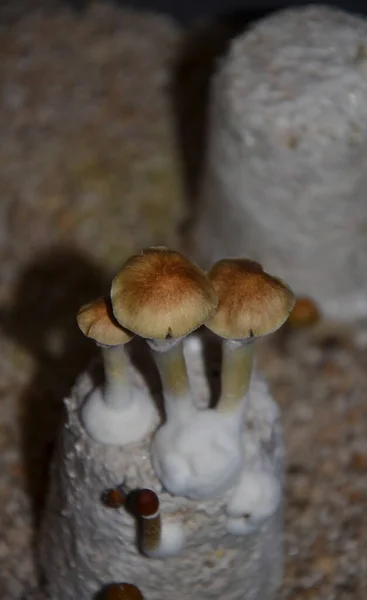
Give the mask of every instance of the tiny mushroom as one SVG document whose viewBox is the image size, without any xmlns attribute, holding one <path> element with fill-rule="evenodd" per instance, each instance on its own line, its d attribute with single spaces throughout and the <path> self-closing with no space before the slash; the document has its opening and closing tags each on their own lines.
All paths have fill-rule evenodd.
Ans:
<svg viewBox="0 0 367 600">
<path fill-rule="evenodd" d="M 159 498 L 153 490 L 149 489 L 142 489 L 137 492 L 135 499 L 135 512 L 139 519 L 140 547 L 142 552 L 149 557 L 154 558 L 161 558 L 177 554 L 181 549 L 184 543 L 184 534 L 182 526 L 176 522 L 162 522 L 161 518 Z"/>
<path fill-rule="evenodd" d="M 84 334 L 95 341 L 102 350 L 106 382 L 103 390 L 97 389 L 93 390 L 84 403 L 81 410 L 82 421 L 89 436 L 99 443 L 107 444 L 122 445 L 137 441 L 155 426 L 158 417 L 155 405 L 142 393 L 131 385 L 129 375 L 129 361 L 124 346 L 132 339 L 133 334 L 119 325 L 113 315 L 109 299 L 100 298 L 81 307 L 77 316 L 77 320 L 79 327 Z"/>
<path fill-rule="evenodd" d="M 260 264 L 248 259 L 224 259 L 214 264 L 208 274 L 219 300 L 217 312 L 205 325 L 212 331 L 223 339 L 223 358 L 221 372 L 221 393 L 217 409 L 223 412 L 236 410 L 247 394 L 252 372 L 254 341 L 258 338 L 273 333 L 285 323 L 294 305 L 295 299 L 291 289 L 281 280 L 266 273 Z"/>
<path fill-rule="evenodd" d="M 126 501 L 126 497 L 127 495 L 122 485 L 118 485 L 117 487 L 113 488 L 109 488 L 104 490 L 101 495 L 101 500 L 103 505 L 109 508 L 116 509 L 120 508 L 125 505 Z"/>
<path fill-rule="evenodd" d="M 153 490 L 147 489 L 140 489 L 135 502 L 136 511 L 141 520 L 141 548 L 144 553 L 148 553 L 157 549 L 160 543 L 161 535 L 161 519 L 159 507 L 159 500 L 157 495 Z"/>
<path fill-rule="evenodd" d="M 296 329 L 307 328 L 311 327 L 317 323 L 321 318 L 320 312 L 317 306 L 313 300 L 307 297 L 297 297 L 294 307 L 290 314 L 288 321 L 288 325 L 292 328 Z"/>
<path fill-rule="evenodd" d="M 104 588 L 102 596 L 102 600 L 145 600 L 139 588 L 132 584 L 128 583 L 114 583 L 109 585 Z"/>
<path fill-rule="evenodd" d="M 131 401 L 131 392 L 127 374 L 127 359 L 124 347 L 133 337 L 134 335 L 119 325 L 113 316 L 109 301 L 104 298 L 100 298 L 81 307 L 78 313 L 77 318 L 78 325 L 84 335 L 93 340 L 101 347 L 103 356 L 106 384 L 104 398 L 107 405 L 116 408 L 122 408 Z"/>
<path fill-rule="evenodd" d="M 146 340 L 153 351 L 162 381 L 167 419 L 175 418 L 173 415 L 191 413 L 193 408 L 183 351 L 183 338 L 198 328 L 208 319 L 213 316 L 217 306 L 217 298 L 212 286 L 205 273 L 179 253 L 164 247 L 152 247 L 128 259 L 113 281 L 111 291 L 112 306 L 115 317 L 120 324 Z"/>
</svg>

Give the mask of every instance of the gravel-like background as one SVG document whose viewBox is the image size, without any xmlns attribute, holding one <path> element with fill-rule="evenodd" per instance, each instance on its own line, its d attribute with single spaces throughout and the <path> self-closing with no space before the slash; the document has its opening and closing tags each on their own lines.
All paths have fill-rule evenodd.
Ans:
<svg viewBox="0 0 367 600">
<path fill-rule="evenodd" d="M 128 12 L 109 5 L 92 4 L 83 16 L 48 1 L 47 7 L 18 19 L 11 4 L 0 6 L 0 191 L 0 394 L 1 410 L 0 433 L 0 599 L 19 600 L 28 587 L 36 584 L 33 550 L 47 479 L 47 466 L 60 415 L 60 402 L 79 372 L 85 368 L 95 351 L 76 330 L 75 313 L 80 304 L 104 291 L 110 276 L 128 254 L 150 243 L 179 244 L 178 230 L 188 215 L 180 188 L 180 170 L 175 143 L 175 132 L 182 147 L 191 193 L 196 185 L 202 141 L 206 79 L 214 47 L 222 50 L 228 33 L 227 25 L 185 39 L 177 26 L 166 18 Z M 283 409 L 288 455 L 286 489 L 286 566 L 283 600 L 365 600 L 367 593 L 367 340 L 367 322 L 346 328 L 324 322 L 308 332 L 285 331 L 259 346 L 259 363 L 270 381 L 275 398 Z M 186 58 L 177 69 L 177 54 Z"/>
</svg>

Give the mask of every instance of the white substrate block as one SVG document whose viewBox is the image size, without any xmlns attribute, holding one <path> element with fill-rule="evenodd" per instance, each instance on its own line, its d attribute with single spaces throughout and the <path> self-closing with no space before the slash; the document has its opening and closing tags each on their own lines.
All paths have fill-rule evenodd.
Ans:
<svg viewBox="0 0 367 600">
<path fill-rule="evenodd" d="M 367 146 L 367 21 L 332 8 L 312 6 L 278 12 L 261 21 L 233 41 L 212 82 L 208 150 L 196 225 L 193 234 L 196 258 L 206 265 L 225 256 L 248 256 L 261 262 L 267 270 L 285 279 L 298 294 L 316 299 L 327 316 L 345 320 L 367 315 L 367 281 L 365 267 L 367 260 L 367 173 L 365 165 Z"/>
<path fill-rule="evenodd" d="M 146 600 L 191 600 L 196 597 L 202 600 L 275 600 L 282 573 L 282 504 L 281 499 L 283 452 L 279 413 L 266 385 L 256 372 L 251 383 L 249 402 L 242 429 L 243 451 L 243 469 L 233 485 L 218 497 L 200 501 L 170 494 L 164 490 L 153 468 L 150 449 L 152 436 L 148 435 L 141 441 L 121 447 L 98 444 L 86 434 L 80 420 L 80 410 L 84 400 L 94 387 L 88 374 L 81 377 L 69 398 L 65 400 L 66 416 L 52 468 L 50 489 L 40 543 L 40 563 L 46 580 L 49 597 L 53 600 L 89 600 L 108 583 L 122 581 L 135 584 L 140 588 Z M 104 506 L 100 499 L 103 491 L 123 482 L 128 489 L 151 488 L 159 495 L 163 530 L 161 553 L 164 558 L 150 558 L 139 552 L 136 537 L 136 521 L 125 508 L 116 510 Z M 198 408 L 207 408 L 210 392 L 203 356 L 201 338 L 194 336 L 185 341 L 185 352 L 192 386 Z M 277 491 L 271 498 L 267 477 Z M 151 390 L 145 387 L 146 397 L 154 401 Z M 140 389 L 145 385 L 143 377 L 137 375 Z M 237 530 L 232 524 L 237 519 Z"/>
</svg>

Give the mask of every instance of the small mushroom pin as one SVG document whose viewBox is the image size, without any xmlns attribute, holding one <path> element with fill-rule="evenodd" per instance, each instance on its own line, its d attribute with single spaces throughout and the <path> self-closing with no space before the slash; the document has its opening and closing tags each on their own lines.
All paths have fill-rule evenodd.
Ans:
<svg viewBox="0 0 367 600">
<path fill-rule="evenodd" d="M 152 558 L 161 558 L 177 554 L 183 547 L 185 539 L 183 526 L 177 522 L 171 521 L 162 521 L 160 511 L 160 505 L 158 496 L 152 489 L 142 489 L 137 492 L 135 500 L 135 511 L 139 519 L 140 533 L 140 547 L 142 552 L 146 555 Z"/>
<path fill-rule="evenodd" d="M 294 307 L 290 314 L 288 321 L 289 326 L 294 329 L 306 329 L 311 327 L 317 323 L 321 319 L 321 315 L 319 310 L 317 306 L 314 301 L 310 298 L 306 297 L 297 297 Z"/>
<path fill-rule="evenodd" d="M 125 505 L 127 495 L 122 485 L 119 485 L 113 488 L 109 488 L 104 490 L 101 495 L 101 501 L 104 506 L 114 509 L 118 509 Z"/>
<path fill-rule="evenodd" d="M 128 583 L 114 583 L 105 587 L 101 596 L 101 600 L 145 600 L 139 588 L 132 584 Z"/>
</svg>

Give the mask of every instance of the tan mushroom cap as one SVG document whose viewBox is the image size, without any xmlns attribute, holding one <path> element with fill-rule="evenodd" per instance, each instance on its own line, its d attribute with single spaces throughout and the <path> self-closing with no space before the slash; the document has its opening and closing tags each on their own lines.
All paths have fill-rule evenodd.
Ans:
<svg viewBox="0 0 367 600">
<path fill-rule="evenodd" d="M 133 335 L 120 326 L 115 320 L 112 313 L 109 300 L 102 298 L 98 298 L 92 302 L 82 306 L 77 315 L 77 322 L 79 327 L 84 335 L 96 341 L 97 343 L 108 346 L 113 346 L 124 345 L 132 339 Z"/>
<path fill-rule="evenodd" d="M 293 292 L 283 281 L 266 273 L 260 264 L 248 259 L 225 259 L 216 263 L 209 272 L 209 277 L 218 296 L 219 302 L 217 311 L 213 318 L 206 323 L 207 327 L 219 336 L 229 339 L 240 339 L 263 336 L 274 332 L 282 326 L 287 319 L 294 305 L 295 299 Z"/>
<path fill-rule="evenodd" d="M 164 247 L 153 247 L 143 251 L 140 255 L 131 256 L 112 282 L 111 296 L 113 311 L 118 323 L 144 338 L 153 339 L 179 338 L 187 335 L 196 329 L 214 314 L 218 300 L 211 284 L 204 271 L 177 252 Z"/>
</svg>

